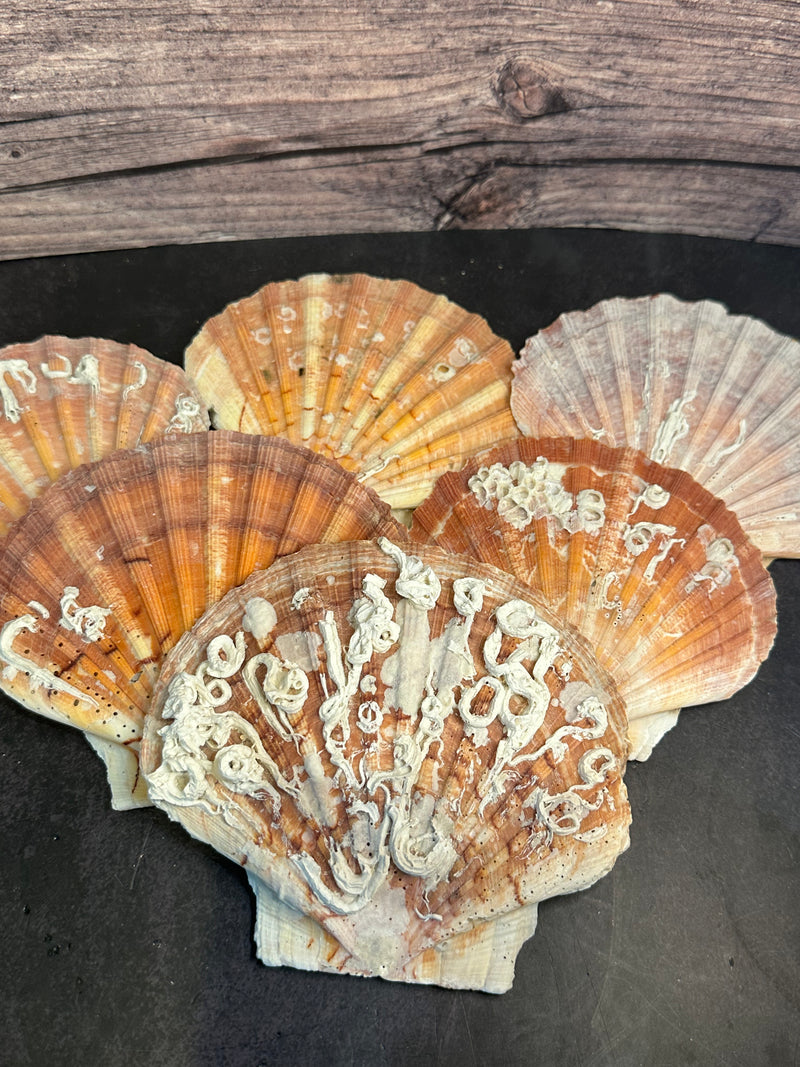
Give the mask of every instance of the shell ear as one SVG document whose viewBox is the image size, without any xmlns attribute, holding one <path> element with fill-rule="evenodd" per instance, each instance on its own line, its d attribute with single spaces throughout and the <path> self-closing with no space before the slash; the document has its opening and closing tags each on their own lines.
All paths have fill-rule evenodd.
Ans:
<svg viewBox="0 0 800 1067">
<path fill-rule="evenodd" d="M 104 458 L 117 449 L 136 447 L 164 434 L 198 432 L 209 428 L 209 415 L 183 370 L 136 346 L 103 339 L 45 336 L 34 342 L 7 346 L 0 351 L 0 438 L 4 467 L 0 509 L 0 536 L 7 533 L 11 523 L 20 517 L 46 486 L 77 466 Z"/>
<path fill-rule="evenodd" d="M 361 274 L 333 276 L 318 274 L 267 286 L 229 306 L 206 323 L 185 352 L 185 368 L 214 414 L 215 426 L 269 435 L 278 434 L 338 460 L 396 508 L 411 508 L 424 499 L 439 473 L 459 466 L 468 455 L 518 435 L 509 407 L 513 352 L 508 343 L 493 334 L 485 321 L 448 300 L 408 282 L 380 279 Z"/>
<path fill-rule="evenodd" d="M 775 591 L 760 556 L 731 512 L 686 473 L 654 463 L 633 449 L 609 448 L 590 439 L 526 438 L 469 462 L 460 472 L 445 474 L 413 517 L 412 536 L 499 566 L 539 590 L 552 606 L 590 639 L 601 662 L 614 677 L 627 704 L 633 758 L 646 758 L 658 737 L 674 723 L 678 707 L 725 699 L 751 679 L 768 653 L 776 632 Z"/>
<path fill-rule="evenodd" d="M 597 437 L 607 444 L 637 448 L 656 461 L 685 470 L 734 511 L 747 534 L 767 558 L 800 556 L 800 437 L 800 344 L 753 318 L 729 314 L 723 305 L 710 301 L 687 303 L 666 294 L 632 299 L 616 298 L 560 317 L 553 325 L 528 339 L 514 368 L 511 406 L 522 433 L 535 437 L 554 436 Z"/>
<path fill-rule="evenodd" d="M 497 991 L 510 985 L 515 954 L 535 925 L 535 906 L 543 898 L 587 886 L 608 871 L 627 844 L 630 813 L 622 778 L 627 754 L 625 709 L 613 683 L 579 633 L 553 616 L 540 597 L 507 574 L 430 546 L 401 547 L 382 537 L 377 541 L 310 546 L 258 573 L 213 606 L 168 655 L 148 714 L 141 760 L 151 798 L 192 833 L 246 867 L 258 899 L 257 942 L 266 962 Z M 257 636 L 247 624 L 253 601 L 271 604 L 270 626 Z M 245 651 L 217 666 L 217 649 L 236 649 L 241 634 Z"/>
</svg>

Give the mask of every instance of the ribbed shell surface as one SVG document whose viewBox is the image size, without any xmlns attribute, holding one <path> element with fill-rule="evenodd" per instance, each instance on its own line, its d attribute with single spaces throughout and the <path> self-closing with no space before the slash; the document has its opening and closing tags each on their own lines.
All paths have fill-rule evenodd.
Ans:
<svg viewBox="0 0 800 1067">
<path fill-rule="evenodd" d="M 412 538 L 431 540 L 452 551 L 466 553 L 509 571 L 538 590 L 552 607 L 587 636 L 626 700 L 633 735 L 638 720 L 655 713 L 726 698 L 750 680 L 768 653 L 776 631 L 775 589 L 758 553 L 731 512 L 685 472 L 658 465 L 632 449 L 612 449 L 589 439 L 521 439 L 442 477 L 427 501 L 415 511 Z"/>
<path fill-rule="evenodd" d="M 0 536 L 7 534 L 10 524 L 26 512 L 31 500 L 60 476 L 82 464 L 100 460 L 117 449 L 132 448 L 165 434 L 197 432 L 209 429 L 208 412 L 182 370 L 138 347 L 104 339 L 45 336 L 34 342 L 10 345 L 0 350 Z"/>
<path fill-rule="evenodd" d="M 535 437 L 567 435 L 598 438 L 608 445 L 636 447 L 656 461 L 686 470 L 735 512 L 745 531 L 766 557 L 800 555 L 800 344 L 751 317 L 729 314 L 723 305 L 710 301 L 687 303 L 667 294 L 633 299 L 616 298 L 561 316 L 553 325 L 528 339 L 514 370 L 512 409 L 522 433 Z"/>
<path fill-rule="evenodd" d="M 402 539 L 405 531 L 391 516 L 389 507 L 338 465 L 283 440 L 217 431 L 167 437 L 73 470 L 43 494 L 14 528 L 0 557 L 0 686 L 25 706 L 109 740 L 126 744 L 139 743 L 144 715 L 161 658 L 208 607 L 255 570 L 308 543 L 388 533 Z"/>
<path fill-rule="evenodd" d="M 533 928 L 537 900 L 587 886 L 608 871 L 627 841 L 630 815 L 622 778 L 627 753 L 625 710 L 612 682 L 580 635 L 553 615 L 535 593 L 507 574 L 426 545 L 413 557 L 383 537 L 374 542 L 311 546 L 261 572 L 213 606 L 167 657 L 148 716 L 141 758 L 151 798 L 193 833 L 247 868 L 250 879 L 267 887 L 272 912 L 260 922 L 280 924 L 259 940 L 284 947 L 281 962 L 314 967 L 308 947 L 325 943 L 327 956 L 319 965 L 356 974 L 484 988 L 487 964 L 470 953 L 481 943 L 513 954 L 501 962 L 502 983 L 510 984 L 515 950 Z M 527 908 L 513 937 L 514 913 Z"/>
<path fill-rule="evenodd" d="M 408 508 L 421 502 L 440 472 L 457 467 L 474 452 L 519 435 L 510 412 L 511 365 L 515 356 L 508 343 L 496 336 L 482 318 L 408 281 L 380 279 L 361 274 L 341 275 L 312 274 L 295 281 L 275 282 L 234 303 L 206 323 L 185 352 L 185 367 L 221 428 L 279 435 L 339 460 L 394 507 Z"/>
</svg>

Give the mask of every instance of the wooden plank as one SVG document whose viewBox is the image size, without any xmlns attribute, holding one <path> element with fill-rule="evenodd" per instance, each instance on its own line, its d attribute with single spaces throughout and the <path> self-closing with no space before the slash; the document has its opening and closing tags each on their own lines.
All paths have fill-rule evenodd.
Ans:
<svg viewBox="0 0 800 1067">
<path fill-rule="evenodd" d="M 336 153 L 316 157 L 313 169 L 305 158 L 171 169 L 154 174 L 135 174 L 4 195 L 1 258 L 19 258 L 37 254 L 81 252 L 89 248 L 140 247 L 162 243 L 166 234 L 170 243 L 295 236 L 299 233 L 397 232 L 441 228 L 488 228 L 562 226 L 614 227 L 655 232 L 675 230 L 679 218 L 686 233 L 788 244 L 800 243 L 800 175 L 796 172 L 732 166 L 597 164 L 533 167 L 522 164 L 495 164 L 475 150 L 469 158 L 387 154 L 384 158 Z"/>
<path fill-rule="evenodd" d="M 800 102 L 800 6 L 790 0 L 720 0 L 712 5 L 689 0 L 551 0 L 481 5 L 453 0 L 393 0 L 377 5 L 342 0 L 246 5 L 226 0 L 207 8 L 193 0 L 154 0 L 115 6 L 104 0 L 30 1 L 26 8 L 0 14 L 0 257 L 208 239 L 209 234 L 260 236 L 462 225 L 609 225 L 800 243 L 796 207 Z M 476 212 L 475 176 L 493 203 Z M 289 176 L 293 186 L 291 214 L 282 185 Z"/>
</svg>

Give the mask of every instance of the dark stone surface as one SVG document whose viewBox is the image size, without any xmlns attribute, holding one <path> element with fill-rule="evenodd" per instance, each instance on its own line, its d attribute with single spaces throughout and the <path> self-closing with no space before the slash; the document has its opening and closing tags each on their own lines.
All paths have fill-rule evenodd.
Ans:
<svg viewBox="0 0 800 1067">
<path fill-rule="evenodd" d="M 631 766 L 627 777 L 634 817 L 631 847 L 608 877 L 588 891 L 542 905 L 538 933 L 520 952 L 514 989 L 501 997 L 265 968 L 255 960 L 251 942 L 253 907 L 243 873 L 153 810 L 111 812 L 103 767 L 79 734 L 4 702 L 0 707 L 0 1064 L 151 1064 L 161 1067 L 424 1064 L 594 1067 L 793 1064 L 800 1058 L 800 669 L 796 648 L 800 625 L 800 562 L 778 560 L 772 568 L 780 602 L 777 645 L 753 682 L 728 702 L 686 711 L 646 764 Z M 482 313 L 518 350 L 526 336 L 564 312 L 609 296 L 669 290 L 686 298 L 712 297 L 800 337 L 800 250 L 677 237 L 572 230 L 312 239 L 168 248 L 0 264 L 0 343 L 31 339 L 44 332 L 99 335 L 137 343 L 174 362 L 204 319 L 265 282 L 323 269 L 407 277 Z"/>
</svg>

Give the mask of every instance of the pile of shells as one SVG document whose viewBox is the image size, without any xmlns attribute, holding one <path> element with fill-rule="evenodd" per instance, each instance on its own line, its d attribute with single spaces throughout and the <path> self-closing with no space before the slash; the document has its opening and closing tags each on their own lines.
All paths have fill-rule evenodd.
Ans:
<svg viewBox="0 0 800 1067">
<path fill-rule="evenodd" d="M 267 286 L 211 317 L 187 348 L 184 371 L 130 345 L 52 337 L 0 351 L 0 687 L 25 707 L 81 729 L 105 762 L 116 809 L 153 803 L 246 870 L 257 900 L 257 955 L 269 964 L 501 992 L 511 987 L 517 952 L 536 927 L 538 901 L 592 885 L 628 846 L 631 815 L 623 778 L 628 758 L 645 759 L 683 707 L 725 699 L 753 678 L 776 636 L 775 592 L 764 559 L 800 555 L 800 345 L 708 301 L 688 305 L 668 296 L 609 301 L 565 316 L 527 342 L 520 358 L 479 317 L 407 281 L 320 274 Z"/>
</svg>

